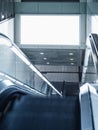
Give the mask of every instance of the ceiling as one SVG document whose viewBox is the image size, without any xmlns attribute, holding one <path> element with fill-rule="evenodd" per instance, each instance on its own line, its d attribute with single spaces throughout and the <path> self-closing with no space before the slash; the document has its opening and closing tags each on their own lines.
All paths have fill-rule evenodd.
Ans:
<svg viewBox="0 0 98 130">
<path fill-rule="evenodd" d="M 48 65 L 63 66 L 82 66 L 83 64 L 84 55 L 85 51 L 84 49 L 53 49 L 55 48 L 51 49 L 45 48 L 46 49 L 42 48 L 24 48 L 22 47 L 21 49 L 26 55 L 32 63 L 32 64 L 37 65 Z"/>
</svg>

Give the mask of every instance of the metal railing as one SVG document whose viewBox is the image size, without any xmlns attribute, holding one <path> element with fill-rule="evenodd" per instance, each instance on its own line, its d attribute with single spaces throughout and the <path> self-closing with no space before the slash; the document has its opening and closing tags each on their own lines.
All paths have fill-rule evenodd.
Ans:
<svg viewBox="0 0 98 130">
<path fill-rule="evenodd" d="M 28 64 L 28 66 L 31 70 L 32 71 L 36 73 L 43 81 L 47 83 L 47 85 L 49 85 L 59 96 L 63 96 L 62 95 L 49 81 L 44 75 L 43 77 L 43 74 L 33 65 L 32 64 L 26 55 L 20 50 L 18 46 L 16 46 L 16 44 L 11 41 L 8 37 L 1 33 L 0 34 L 0 43 L 3 44 L 4 44 L 10 48 L 8 49 L 10 49 L 24 62 L 27 66 Z"/>
</svg>

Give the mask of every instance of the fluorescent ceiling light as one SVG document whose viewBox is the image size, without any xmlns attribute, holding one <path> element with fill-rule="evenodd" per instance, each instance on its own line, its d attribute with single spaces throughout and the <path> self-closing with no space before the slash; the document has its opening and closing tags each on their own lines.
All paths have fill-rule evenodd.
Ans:
<svg viewBox="0 0 98 130">
<path fill-rule="evenodd" d="M 74 65 L 74 63 L 71 63 L 71 65 Z"/>
<path fill-rule="evenodd" d="M 40 52 L 40 55 L 44 55 L 44 53 L 42 52 Z"/>
<path fill-rule="evenodd" d="M 4 19 L 4 15 L 2 13 L 1 18 Z"/>
<path fill-rule="evenodd" d="M 69 60 L 73 61 L 75 59 L 72 58 Z"/>
<path fill-rule="evenodd" d="M 45 57 L 42 59 L 47 60 L 47 58 Z"/>
<path fill-rule="evenodd" d="M 48 62 L 45 64 L 49 65 L 51 63 Z"/>
<path fill-rule="evenodd" d="M 69 53 L 69 55 L 73 55 L 73 53 Z"/>
</svg>

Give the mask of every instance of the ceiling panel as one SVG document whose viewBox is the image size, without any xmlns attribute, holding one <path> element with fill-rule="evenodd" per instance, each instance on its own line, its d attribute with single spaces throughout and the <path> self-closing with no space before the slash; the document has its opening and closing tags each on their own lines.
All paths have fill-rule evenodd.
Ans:
<svg viewBox="0 0 98 130">
<path fill-rule="evenodd" d="M 21 50 L 25 53 L 32 63 L 32 64 L 37 65 L 50 65 L 63 66 L 61 65 L 68 66 L 81 66 L 83 63 L 84 54 L 85 50 L 81 49 L 50 49 L 46 48 L 48 49 L 44 48 L 46 49 L 34 48 L 21 48 Z"/>
</svg>

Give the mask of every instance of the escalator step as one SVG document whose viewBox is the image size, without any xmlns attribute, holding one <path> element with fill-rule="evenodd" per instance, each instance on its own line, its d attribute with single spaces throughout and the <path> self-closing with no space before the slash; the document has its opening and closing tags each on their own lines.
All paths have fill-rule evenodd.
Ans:
<svg viewBox="0 0 98 130">
<path fill-rule="evenodd" d="M 26 96 L 21 96 L 21 98 L 15 102 L 12 109 L 7 112 L 0 122 L 0 130 L 79 130 L 79 122 L 80 124 L 79 115 L 79 102 L 78 98 L 74 97 L 74 98 L 67 97 L 69 98 L 41 98 L 29 96 L 25 95 Z"/>
</svg>

